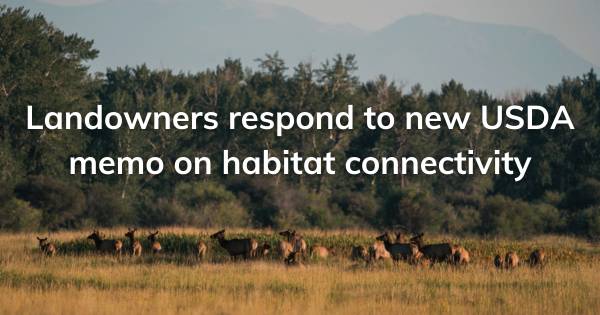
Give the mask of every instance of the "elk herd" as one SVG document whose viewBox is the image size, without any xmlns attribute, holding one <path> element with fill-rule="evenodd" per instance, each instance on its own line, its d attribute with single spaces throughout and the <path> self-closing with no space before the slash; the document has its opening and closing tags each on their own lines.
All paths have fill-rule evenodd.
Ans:
<svg viewBox="0 0 600 315">
<path fill-rule="evenodd" d="M 389 260 L 395 262 L 403 261 L 411 265 L 431 266 L 437 263 L 443 263 L 461 266 L 468 265 L 471 260 L 470 252 L 461 245 L 448 243 L 425 244 L 423 240 L 424 234 L 420 233 L 409 238 L 403 232 L 395 233 L 386 232 L 376 237 L 374 242 L 370 246 L 356 245 L 351 248 L 350 259 L 354 261 L 363 261 L 369 265 L 381 260 Z M 288 266 L 301 266 L 306 258 L 326 259 L 337 254 L 335 249 L 316 244 L 310 247 L 302 236 L 294 230 L 288 230 L 277 233 L 280 238 L 273 253 Z M 258 241 L 252 238 L 238 238 L 226 239 L 225 230 L 221 230 L 209 236 L 223 248 L 232 259 L 255 259 L 271 255 L 272 246 L 267 242 L 259 245 Z M 140 257 L 144 250 L 142 243 L 136 237 L 137 229 L 129 228 L 124 235 L 128 240 L 128 246 L 124 249 L 124 243 L 117 239 L 108 239 L 96 229 L 86 239 L 93 241 L 97 252 L 119 255 L 125 250 L 129 252 L 131 256 Z M 499 254 L 494 257 L 493 262 L 494 266 L 499 269 L 512 269 L 519 266 L 520 260 L 516 252 L 510 251 L 503 256 Z M 544 266 L 546 259 L 546 255 L 543 249 L 535 249 L 525 261 L 531 266 Z M 163 250 L 158 238 L 159 230 L 148 234 L 147 239 L 150 246 L 149 250 L 153 255 L 157 255 Z M 41 252 L 48 256 L 54 256 L 57 252 L 57 247 L 46 238 L 37 237 Z M 199 260 L 205 259 L 208 251 L 208 246 L 202 239 L 195 244 L 195 252 Z"/>
</svg>

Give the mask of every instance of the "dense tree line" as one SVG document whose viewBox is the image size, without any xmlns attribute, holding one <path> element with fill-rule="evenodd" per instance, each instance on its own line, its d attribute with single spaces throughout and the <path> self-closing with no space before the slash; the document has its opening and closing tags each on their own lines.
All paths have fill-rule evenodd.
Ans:
<svg viewBox="0 0 600 315">
<path fill-rule="evenodd" d="M 144 66 L 109 69 L 91 76 L 84 63 L 98 56 L 92 42 L 75 35 L 65 34 L 38 15 L 30 15 L 26 10 L 0 7 L 0 230 L 32 230 L 124 225 L 154 226 L 163 225 L 288 227 L 390 227 L 401 225 L 410 230 L 456 233 L 472 233 L 522 236 L 543 233 L 573 233 L 597 238 L 600 232 L 600 85 L 593 71 L 576 78 L 567 78 L 543 92 L 525 92 L 498 99 L 483 91 L 468 90 L 455 80 L 441 86 L 440 91 L 424 92 L 418 85 L 408 88 L 391 82 L 383 76 L 363 83 L 353 74 L 359 65 L 353 55 L 338 55 L 323 64 L 288 65 L 276 53 L 257 60 L 257 71 L 244 67 L 239 60 L 225 60 L 221 66 L 196 73 L 174 73 L 168 70 L 152 70 Z M 544 105 L 553 113 L 564 103 L 577 130 L 485 130 L 472 123 L 464 130 L 407 130 L 399 126 L 390 130 L 292 130 L 277 138 L 273 131 L 219 128 L 215 130 L 28 130 L 26 105 L 34 105 L 38 116 L 50 111 L 90 111 L 102 103 L 106 111 L 129 112 L 163 111 L 168 112 L 214 111 L 222 118 L 232 111 L 336 112 L 354 103 L 356 126 L 362 125 L 362 111 L 369 107 L 399 115 L 408 111 L 472 112 L 476 120 L 482 104 L 508 105 L 515 104 Z M 470 148 L 484 156 L 497 148 L 534 159 L 525 179 L 517 184 L 508 176 L 436 176 L 408 175 L 350 176 L 341 169 L 333 176 L 223 176 L 218 171 L 209 176 L 181 176 L 174 173 L 172 162 L 179 156 L 208 156 L 218 163 L 225 148 L 239 156 L 255 156 L 265 149 L 278 156 L 285 149 L 316 157 L 331 151 L 339 161 L 349 156 L 388 156 L 443 157 Z M 160 156 L 166 163 L 166 171 L 159 175 L 69 176 L 68 159 L 72 156 Z M 227 126 L 227 119 L 221 119 L 220 126 Z"/>
</svg>

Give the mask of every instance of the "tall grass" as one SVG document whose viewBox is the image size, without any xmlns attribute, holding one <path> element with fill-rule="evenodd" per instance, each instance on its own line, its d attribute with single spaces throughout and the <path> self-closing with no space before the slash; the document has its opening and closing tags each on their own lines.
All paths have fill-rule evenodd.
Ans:
<svg viewBox="0 0 600 315">
<path fill-rule="evenodd" d="M 207 237 L 212 231 L 191 229 L 163 228 L 159 239 L 166 253 L 155 256 L 148 252 L 142 257 L 99 255 L 94 252 L 92 242 L 84 239 L 90 232 L 63 232 L 50 235 L 59 245 L 59 256 L 51 258 L 43 257 L 36 248 L 35 236 L 30 234 L 0 234 L 0 314 L 113 314 L 126 313 L 203 314 L 313 314 L 470 313 L 595 314 L 600 308 L 600 261 L 600 251 L 597 246 L 578 239 L 549 236 L 520 241 L 497 239 L 458 238 L 447 236 L 428 237 L 428 242 L 447 240 L 463 244 L 474 255 L 474 263 L 465 268 L 437 265 L 432 268 L 414 267 L 403 264 L 382 263 L 369 266 L 348 260 L 350 245 L 371 243 L 376 233 L 369 231 L 304 231 L 309 246 L 316 243 L 335 248 L 339 254 L 330 261 L 308 261 L 304 268 L 286 268 L 275 256 L 265 260 L 245 262 L 229 262 L 217 243 Z M 494 254 L 514 250 L 524 257 L 532 248 L 543 247 L 551 256 L 548 265 L 541 270 L 523 266 L 513 271 L 494 270 L 491 260 Z M 227 237 L 249 236 L 274 244 L 280 238 L 274 231 L 246 230 L 227 231 Z M 207 262 L 198 262 L 192 249 L 199 238 L 208 243 L 210 256 Z M 125 228 L 104 231 L 107 235 L 124 239 Z"/>
</svg>

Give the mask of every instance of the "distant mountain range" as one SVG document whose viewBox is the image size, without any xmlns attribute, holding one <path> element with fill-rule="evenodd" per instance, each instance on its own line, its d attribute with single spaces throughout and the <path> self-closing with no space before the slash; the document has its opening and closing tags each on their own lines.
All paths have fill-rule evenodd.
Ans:
<svg viewBox="0 0 600 315">
<path fill-rule="evenodd" d="M 95 41 L 95 47 L 100 50 L 100 57 L 91 63 L 92 70 L 101 71 L 108 67 L 112 67 L 145 63 L 152 67 L 195 72 L 221 63 L 226 57 L 241 58 L 246 66 L 255 66 L 253 59 L 278 51 L 290 66 L 301 61 L 311 61 L 318 64 L 338 53 L 356 53 L 359 67 L 358 74 L 362 80 L 374 79 L 378 74 L 385 74 L 391 79 L 407 84 L 421 83 L 425 89 L 439 89 L 440 84 L 454 78 L 469 88 L 485 89 L 498 95 L 513 89 L 544 89 L 546 85 L 558 82 L 562 76 L 580 75 L 594 66 L 563 45 L 554 37 L 529 28 L 501 25 L 466 22 L 442 16 L 422 15 L 405 17 L 378 31 L 369 32 L 350 25 L 328 25 L 291 8 L 239 0 L 111 0 L 87 6 L 55 6 L 31 0 L 1 0 L 10 6 L 22 6 L 41 13 L 63 30 L 77 33 Z"/>
</svg>

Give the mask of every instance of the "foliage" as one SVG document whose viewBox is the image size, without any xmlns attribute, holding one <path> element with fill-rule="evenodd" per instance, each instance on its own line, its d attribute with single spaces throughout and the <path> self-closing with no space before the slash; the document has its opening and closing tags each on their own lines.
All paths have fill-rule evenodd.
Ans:
<svg viewBox="0 0 600 315">
<path fill-rule="evenodd" d="M 318 66 L 307 62 L 288 66 L 278 52 L 257 60 L 257 70 L 245 69 L 240 60 L 226 59 L 222 65 L 196 73 L 174 73 L 169 70 L 153 70 L 144 65 L 110 69 L 91 77 L 84 63 L 98 55 L 91 41 L 64 33 L 39 15 L 32 15 L 25 9 L 0 6 L 0 193 L 3 204 L 1 229 L 48 229 L 127 225 L 147 226 L 178 225 L 209 227 L 223 226 L 353 228 L 404 226 L 408 230 L 465 234 L 474 233 L 519 236 L 550 232 L 573 233 L 595 237 L 599 228 L 596 210 L 600 202 L 600 82 L 593 70 L 576 78 L 567 78 L 543 91 L 526 92 L 521 99 L 496 98 L 483 91 L 469 90 L 454 79 L 442 85 L 439 91 L 424 92 L 418 84 L 407 89 L 381 76 L 371 81 L 360 81 L 355 72 L 359 64 L 355 55 L 338 55 Z M 228 130 L 228 113 L 232 111 L 275 112 L 336 112 L 346 109 L 346 104 L 354 104 L 355 126 L 364 125 L 363 111 L 370 106 L 375 112 L 389 111 L 399 118 L 406 112 L 470 112 L 477 121 L 482 105 L 511 105 L 543 105 L 552 113 L 565 104 L 576 129 L 504 130 L 491 131 L 479 128 L 476 120 L 463 130 L 406 130 L 401 122 L 388 131 L 359 128 L 352 130 L 288 130 L 282 138 L 267 130 Z M 512 176 L 346 175 L 342 161 L 351 156 L 438 158 L 471 148 L 484 157 L 499 149 L 534 158 L 525 179 L 517 183 Z M 220 129 L 212 130 L 128 130 L 26 130 L 26 105 L 34 106 L 34 122 L 50 111 L 89 111 L 98 104 L 103 104 L 105 111 L 130 112 L 218 112 Z M 238 157 L 257 156 L 264 148 L 277 157 L 287 150 L 306 156 L 321 156 L 330 151 L 338 161 L 335 175 L 220 176 L 223 149 Z M 165 172 L 159 175 L 80 176 L 68 174 L 68 158 L 75 155 L 97 157 L 138 156 L 144 158 L 157 156 L 165 160 Z M 179 157 L 207 156 L 213 161 L 212 175 L 175 175 L 173 162 Z"/>
</svg>

